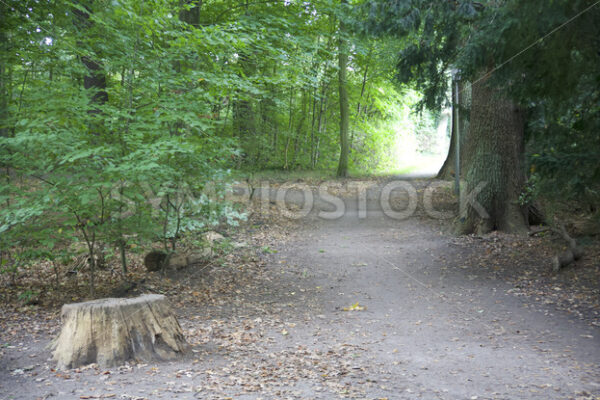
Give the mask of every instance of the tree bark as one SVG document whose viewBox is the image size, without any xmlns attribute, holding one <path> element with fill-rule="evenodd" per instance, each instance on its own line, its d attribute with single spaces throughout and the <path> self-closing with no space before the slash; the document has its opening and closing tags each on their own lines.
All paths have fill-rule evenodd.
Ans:
<svg viewBox="0 0 600 400">
<path fill-rule="evenodd" d="M 471 86 L 469 82 L 460 81 L 458 86 L 459 90 L 459 105 L 453 104 L 454 107 L 458 107 L 459 116 L 460 146 L 460 171 L 464 171 L 466 154 L 465 149 L 466 137 L 468 136 L 470 115 L 471 99 Z M 452 120 L 451 137 L 450 145 L 447 157 L 443 165 L 438 173 L 437 178 L 446 180 L 454 178 L 456 166 L 456 119 L 453 114 Z M 452 88 L 452 101 L 455 102 L 456 94 L 455 84 Z"/>
<path fill-rule="evenodd" d="M 483 80 L 473 85 L 470 127 L 470 131 L 466 140 L 465 159 L 465 183 L 461 188 L 461 212 L 457 228 L 458 232 L 463 234 L 475 232 L 481 234 L 494 230 L 499 230 L 514 233 L 522 233 L 528 230 L 527 213 L 526 208 L 519 205 L 519 197 L 525 182 L 524 157 L 524 113 L 500 91 L 491 87 Z"/>
<path fill-rule="evenodd" d="M 347 75 L 348 53 L 347 45 L 345 36 L 346 32 L 345 25 L 342 19 L 340 19 L 339 38 L 339 56 L 338 54 L 339 68 L 338 74 L 339 82 L 340 123 L 340 154 L 337 172 L 337 177 L 348 177 L 349 140 L 348 134 L 349 126 L 349 105 L 347 87 Z M 347 4 L 347 0 L 341 0 L 342 7 Z"/>
</svg>

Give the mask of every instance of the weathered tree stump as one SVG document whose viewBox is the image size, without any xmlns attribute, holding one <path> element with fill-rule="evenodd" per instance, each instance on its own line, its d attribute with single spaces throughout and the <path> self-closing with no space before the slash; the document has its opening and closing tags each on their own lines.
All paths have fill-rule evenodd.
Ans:
<svg viewBox="0 0 600 400">
<path fill-rule="evenodd" d="M 87 302 L 64 305 L 61 313 L 63 327 L 53 346 L 54 350 L 53 356 L 58 368 L 63 369 L 74 368 L 96 362 L 103 367 L 112 367 L 120 365 L 127 361 L 157 361 L 170 360 L 182 355 L 188 347 L 179 324 L 165 296 L 152 294 L 130 299 L 122 299 L 110 298 Z"/>
<path fill-rule="evenodd" d="M 144 259 L 144 264 L 148 272 L 153 272 L 159 271 L 164 267 L 167 260 L 167 254 L 164 252 L 156 250 L 153 250 L 146 255 Z"/>
</svg>

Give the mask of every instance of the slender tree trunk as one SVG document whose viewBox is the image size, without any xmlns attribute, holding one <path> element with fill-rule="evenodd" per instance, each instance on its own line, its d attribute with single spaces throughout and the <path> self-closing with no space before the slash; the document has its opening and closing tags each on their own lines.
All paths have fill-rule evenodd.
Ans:
<svg viewBox="0 0 600 400">
<path fill-rule="evenodd" d="M 526 209 L 519 205 L 519 197 L 525 181 L 524 159 L 524 116 L 522 111 L 501 92 L 488 86 L 486 82 L 481 81 L 472 86 L 472 100 L 470 126 L 470 132 L 466 140 L 465 184 L 461 189 L 461 213 L 457 228 L 460 233 L 485 233 L 495 229 L 515 233 L 523 233 L 528 227 Z"/>
<path fill-rule="evenodd" d="M 363 122 L 367 123 L 369 116 L 369 111 L 372 105 L 372 101 L 370 97 L 370 93 L 367 93 L 367 96 L 364 103 L 366 105 L 362 107 L 363 111 Z"/>
<path fill-rule="evenodd" d="M 238 97 L 234 102 L 233 112 L 234 124 L 234 129 L 238 136 L 247 140 L 248 140 L 248 136 L 253 135 L 255 131 L 255 121 L 253 112 L 251 104 L 248 100 L 241 99 Z"/>
<path fill-rule="evenodd" d="M 266 138 L 270 138 L 270 143 L 265 140 L 265 145 L 268 143 L 267 149 L 259 154 L 260 160 L 264 160 L 268 163 L 276 148 L 277 122 L 276 114 L 277 112 L 277 107 L 274 98 L 277 98 L 278 92 L 276 85 L 268 83 L 265 88 L 269 95 L 262 98 L 259 103 L 260 109 L 260 123 L 261 121 L 260 131 Z M 272 72 L 267 69 L 263 72 L 263 76 L 268 76 L 270 71 L 272 73 L 271 77 L 276 75 L 276 67 L 273 67 Z"/>
<path fill-rule="evenodd" d="M 370 47 L 366 60 L 365 68 L 363 72 L 363 76 L 360 96 L 358 102 L 357 101 L 356 116 L 355 121 L 359 120 L 362 108 L 362 104 L 361 104 L 365 91 L 368 73 L 372 51 L 372 47 Z M 351 134 L 349 146 L 352 148 L 354 140 L 355 131 L 355 127 L 353 127 Z"/>
<path fill-rule="evenodd" d="M 273 123 L 272 129 L 273 133 L 272 144 L 272 149 L 271 156 L 273 156 L 274 157 L 277 151 L 278 128 L 278 119 L 274 116 L 272 117 Z M 273 76 L 276 76 L 277 73 L 276 64 L 273 67 Z M 276 90 L 276 85 L 273 85 L 274 95 L 274 96 L 280 91 Z M 273 103 L 274 111 L 276 108 L 276 106 L 274 102 Z"/>
<path fill-rule="evenodd" d="M 108 94 L 106 90 L 106 79 L 103 66 L 98 60 L 99 56 L 94 58 L 86 56 L 82 56 L 81 59 L 82 64 L 86 67 L 87 73 L 83 80 L 83 85 L 86 90 L 93 89 L 92 101 L 93 105 L 100 106 L 104 104 L 108 101 Z M 84 6 L 87 12 L 83 12 L 81 8 L 74 8 L 73 12 L 76 18 L 75 24 L 80 31 L 84 32 L 90 29 L 93 23 L 90 20 L 90 7 Z M 94 108 L 89 111 L 90 114 L 98 114 L 102 111 L 98 108 Z M 91 0 L 88 4 L 93 4 Z M 93 133 L 96 129 L 92 128 Z"/>
<path fill-rule="evenodd" d="M 293 87 L 290 87 L 289 110 L 289 116 L 287 134 L 287 139 L 285 147 L 284 155 L 285 159 L 284 160 L 284 164 L 283 168 L 287 170 L 289 166 L 288 163 L 288 154 L 291 136 L 292 132 L 293 120 L 293 93 L 294 95 Z"/>
<path fill-rule="evenodd" d="M 338 57 L 339 65 L 339 92 L 340 114 L 340 154 L 337 172 L 337 177 L 348 177 L 349 138 L 348 136 L 349 122 L 349 106 L 347 88 L 347 75 L 348 53 L 347 45 L 345 36 L 346 32 L 345 25 L 342 19 L 340 19 L 339 40 L 339 53 Z M 347 0 L 341 0 L 342 7 L 347 4 Z"/>
<path fill-rule="evenodd" d="M 315 138 L 315 126 L 317 119 L 317 96 L 318 92 L 317 87 L 315 87 L 312 94 L 312 104 L 310 137 L 310 165 L 312 169 L 313 161 L 314 148 Z"/>
<path fill-rule="evenodd" d="M 127 262 L 126 251 L 125 247 L 126 243 L 124 239 L 119 240 L 119 247 L 121 259 L 121 263 L 123 279 L 126 280 L 127 272 Z"/>
<path fill-rule="evenodd" d="M 315 168 L 318 160 L 318 151 L 320 138 L 323 131 L 323 127 L 325 126 L 325 114 L 327 111 L 328 98 L 325 89 L 323 91 L 323 96 L 320 100 L 318 120 L 317 129 L 317 136 L 315 142 L 314 150 L 312 152 L 312 165 L 313 170 Z"/>
<path fill-rule="evenodd" d="M 232 106 L 232 101 L 231 96 L 227 95 L 225 98 L 227 102 L 227 104 L 224 118 L 223 118 L 221 130 L 220 134 L 223 136 L 225 135 L 227 124 Z M 235 136 L 235 132 L 234 131 L 233 136 Z"/>
<path fill-rule="evenodd" d="M 291 138 L 292 137 L 288 137 L 286 142 L 285 149 L 284 153 L 285 153 L 284 157 L 285 157 L 283 170 L 284 169 L 285 170 L 289 169 L 289 165 L 288 160 L 289 149 Z"/>
<path fill-rule="evenodd" d="M 318 142 L 319 137 L 322 132 L 323 122 L 323 115 L 326 108 L 327 96 L 326 90 L 328 85 L 323 81 L 321 89 L 321 93 L 319 97 L 318 115 L 316 119 L 317 127 L 316 126 L 317 137 L 311 139 L 311 166 L 314 170 L 316 163 L 315 159 L 316 153 L 316 142 Z"/>
<path fill-rule="evenodd" d="M 0 57 L 0 121 L 2 121 L 2 126 L 0 126 L 0 137 L 8 137 L 10 133 L 10 129 L 6 126 L 9 116 L 9 105 L 11 78 L 6 57 L 8 53 L 9 45 L 8 36 L 5 31 L 7 26 L 6 22 L 8 15 L 9 6 L 4 3 L 0 3 L 0 46 L 2 46 L 2 54 Z M 0 174 L 6 175 L 0 178 L 4 180 L 7 188 L 10 186 L 10 164 L 0 161 Z M 7 196 L 5 203 L 7 208 L 10 206 L 10 198 Z M 3 249 L 0 249 L 0 266 L 3 259 Z M 2 157 L 7 155 L 8 150 L 4 149 L 7 153 L 0 153 Z"/>
<path fill-rule="evenodd" d="M 301 106 L 301 115 L 296 129 L 296 133 L 294 139 L 293 153 L 291 161 L 291 166 L 294 167 L 297 159 L 298 159 L 298 154 L 300 150 L 299 143 L 300 145 L 300 136 L 304 127 L 305 122 L 307 114 L 307 99 L 308 97 L 307 90 L 303 90 Z"/>
<path fill-rule="evenodd" d="M 248 98 L 244 98 L 248 95 L 239 91 L 233 105 L 233 123 L 234 131 L 240 138 L 245 153 L 242 157 L 244 160 L 252 154 L 253 150 L 252 146 L 256 132 L 256 117 L 254 108 L 252 103 Z M 256 66 L 253 59 L 246 53 L 240 52 L 238 60 L 241 66 L 243 76 L 248 78 L 255 74 Z"/>
<path fill-rule="evenodd" d="M 247 99 L 243 99 L 239 92 L 233 107 L 233 113 L 234 129 L 242 140 L 245 150 L 246 156 L 248 156 L 251 149 L 249 145 L 253 142 L 252 137 L 256 132 L 256 123 L 254 111 L 251 102 Z M 238 62 L 240 65 L 244 79 L 248 79 L 256 73 L 256 66 L 254 61 L 248 53 L 241 51 L 238 55 Z M 249 0 L 243 0 L 239 3 L 244 9 L 245 14 L 249 15 Z"/>
<path fill-rule="evenodd" d="M 461 160 L 460 171 L 464 171 L 464 166 L 466 165 L 465 158 L 467 154 L 465 150 L 466 137 L 468 137 L 471 101 L 471 86 L 469 82 L 464 82 L 460 81 L 458 85 L 459 91 L 459 105 L 453 104 L 453 107 L 458 107 L 459 118 L 460 146 L 460 162 Z M 449 149 L 446 159 L 437 176 L 438 179 L 451 179 L 455 176 L 456 162 L 456 119 L 453 112 L 451 120 L 451 137 Z M 456 86 L 452 85 L 452 98 L 454 104 L 456 97 Z"/>
<path fill-rule="evenodd" d="M 0 121 L 6 122 L 8 118 L 9 86 L 11 82 L 8 72 L 8 63 L 6 59 L 9 47 L 8 37 L 4 30 L 4 25 L 0 29 L 0 46 L 2 46 L 2 56 L 0 56 Z M 5 23 L 6 13 L 8 6 L 0 3 L 0 23 Z M 4 126 L 0 126 L 0 136 L 8 136 L 8 128 Z"/>
</svg>

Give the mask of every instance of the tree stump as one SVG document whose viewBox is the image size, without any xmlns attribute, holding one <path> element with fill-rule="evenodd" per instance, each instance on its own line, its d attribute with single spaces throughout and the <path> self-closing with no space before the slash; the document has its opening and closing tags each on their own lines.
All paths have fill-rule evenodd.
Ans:
<svg viewBox="0 0 600 400">
<path fill-rule="evenodd" d="M 184 353 L 188 347 L 180 326 L 166 298 L 162 295 L 151 294 L 129 299 L 110 298 L 80 303 L 67 304 L 62 307 L 61 316 L 63 323 L 62 330 L 53 345 L 54 350 L 53 357 L 60 369 L 74 368 L 96 362 L 103 367 L 114 367 L 131 360 L 147 362 L 169 360 L 176 358 Z"/>
<path fill-rule="evenodd" d="M 164 252 L 156 250 L 153 250 L 146 255 L 144 259 L 144 264 L 148 272 L 154 272 L 159 271 L 166 265 L 164 265 L 168 255 Z"/>
</svg>

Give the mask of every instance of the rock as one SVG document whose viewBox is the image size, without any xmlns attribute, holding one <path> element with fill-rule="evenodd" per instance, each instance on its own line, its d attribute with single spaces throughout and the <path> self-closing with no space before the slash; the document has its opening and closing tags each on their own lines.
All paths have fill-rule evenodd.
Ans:
<svg viewBox="0 0 600 400">
<path fill-rule="evenodd" d="M 88 248 L 86 243 L 84 242 L 74 241 L 69 245 L 68 250 L 68 252 L 77 256 L 88 253 Z"/>
<path fill-rule="evenodd" d="M 67 304 L 63 306 L 61 316 L 63 325 L 59 335 L 53 344 L 53 357 L 59 369 L 69 369 L 95 363 L 102 367 L 115 367 L 129 361 L 145 362 L 169 360 L 175 359 L 183 355 L 189 347 L 185 340 L 182 330 L 165 296 L 152 294 L 130 299 L 121 299 L 109 298 L 81 303 Z"/>
<path fill-rule="evenodd" d="M 121 284 L 112 290 L 111 295 L 111 296 L 116 297 L 125 297 L 129 294 L 134 290 L 136 289 L 137 285 L 135 282 L 122 282 Z"/>
<path fill-rule="evenodd" d="M 225 238 L 224 236 L 218 233 L 213 231 L 210 231 L 204 234 L 204 240 L 210 244 L 212 246 L 214 242 L 216 242 L 224 240 Z"/>
<path fill-rule="evenodd" d="M 187 264 L 189 265 L 201 263 L 212 256 L 213 254 L 212 249 L 208 247 L 201 250 L 201 251 L 190 254 L 187 258 Z"/>
<path fill-rule="evenodd" d="M 573 232 L 573 235 L 577 237 L 584 236 L 594 236 L 600 234 L 600 225 L 597 220 L 593 220 L 592 218 L 577 217 L 573 217 L 573 221 L 569 225 L 569 230 Z"/>
<path fill-rule="evenodd" d="M 188 266 L 188 261 L 186 256 L 182 254 L 176 253 L 174 253 L 170 255 L 168 263 L 168 267 L 172 269 L 176 269 L 177 270 L 185 268 Z"/>
<path fill-rule="evenodd" d="M 177 253 L 172 253 L 168 256 L 165 252 L 154 250 L 149 253 L 145 256 L 144 263 L 147 270 L 151 272 L 159 271 L 165 267 L 171 269 L 175 269 L 177 270 L 185 268 L 189 265 L 188 258 L 185 254 Z"/>
</svg>

